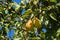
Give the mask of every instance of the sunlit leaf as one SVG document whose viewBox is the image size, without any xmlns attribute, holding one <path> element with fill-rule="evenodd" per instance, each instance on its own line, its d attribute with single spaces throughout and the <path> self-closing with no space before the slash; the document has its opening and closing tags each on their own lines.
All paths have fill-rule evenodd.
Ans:
<svg viewBox="0 0 60 40">
<path fill-rule="evenodd" d="M 47 10 L 47 8 L 42 8 L 42 10 Z"/>
<path fill-rule="evenodd" d="M 60 28 L 56 31 L 59 32 L 60 32 Z"/>
<path fill-rule="evenodd" d="M 16 11 L 18 11 L 20 7 L 21 6 L 16 4 L 15 12 Z"/>
<path fill-rule="evenodd" d="M 60 3 L 57 3 L 56 6 L 60 6 Z"/>
<path fill-rule="evenodd" d="M 47 19 L 45 22 L 45 25 L 48 25 L 49 21 Z"/>
<path fill-rule="evenodd" d="M 50 2 L 56 2 L 56 0 L 50 0 Z"/>
<path fill-rule="evenodd" d="M 30 9 L 28 9 L 23 15 L 22 17 L 25 18 L 29 16 L 31 14 L 32 10 Z"/>
<path fill-rule="evenodd" d="M 60 27 L 57 31 L 56 37 L 57 35 L 57 38 L 60 34 Z"/>
<path fill-rule="evenodd" d="M 52 12 L 49 16 L 54 20 L 57 21 L 56 17 Z"/>
<path fill-rule="evenodd" d="M 41 22 L 36 16 L 35 18 L 34 16 L 33 21 L 34 26 L 38 28 L 39 27 L 41 27 Z"/>
<path fill-rule="evenodd" d="M 40 0 L 35 0 L 32 2 L 36 5 L 39 1 Z"/>
</svg>

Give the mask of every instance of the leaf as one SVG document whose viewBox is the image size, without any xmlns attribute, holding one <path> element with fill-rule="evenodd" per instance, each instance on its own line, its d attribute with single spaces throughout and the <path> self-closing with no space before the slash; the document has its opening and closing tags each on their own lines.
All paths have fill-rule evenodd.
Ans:
<svg viewBox="0 0 60 40">
<path fill-rule="evenodd" d="M 50 0 L 50 2 L 56 2 L 56 0 Z"/>
<path fill-rule="evenodd" d="M 15 11 L 18 11 L 20 7 L 20 5 L 16 4 L 15 7 L 16 5 Z"/>
<path fill-rule="evenodd" d="M 34 0 L 33 4 L 34 2 L 35 6 L 39 1 L 40 0 Z"/>
<path fill-rule="evenodd" d="M 8 9 L 6 9 L 5 12 L 5 14 L 8 14 Z"/>
<path fill-rule="evenodd" d="M 56 6 L 60 6 L 60 3 L 57 3 Z"/>
<path fill-rule="evenodd" d="M 54 20 L 57 21 L 56 17 L 52 12 L 49 16 Z"/>
<path fill-rule="evenodd" d="M 22 40 L 22 38 L 14 38 L 14 40 Z"/>
<path fill-rule="evenodd" d="M 48 25 L 49 21 L 50 20 L 46 20 L 45 23 L 45 25 Z"/>
<path fill-rule="evenodd" d="M 47 10 L 47 8 L 42 8 L 42 10 Z"/>
<path fill-rule="evenodd" d="M 5 26 L 8 27 L 10 25 L 6 23 Z"/>
<path fill-rule="evenodd" d="M 41 36 L 44 40 L 46 36 L 45 33 L 41 33 Z"/>
<path fill-rule="evenodd" d="M 41 22 L 36 16 L 35 18 L 34 16 L 33 21 L 34 26 L 38 28 L 39 27 L 41 27 Z"/>
<path fill-rule="evenodd" d="M 29 9 L 23 14 L 22 18 L 23 16 L 23 19 L 29 16 L 32 11 L 33 10 Z"/>
<path fill-rule="evenodd" d="M 41 40 L 41 38 L 39 37 L 35 37 L 31 38 L 31 40 Z"/>
<path fill-rule="evenodd" d="M 60 32 L 60 28 L 56 31 L 59 32 Z"/>
<path fill-rule="evenodd" d="M 5 31 L 8 32 L 9 31 L 8 27 L 5 27 Z"/>
<path fill-rule="evenodd" d="M 57 38 L 60 34 L 60 27 L 57 31 L 56 37 L 57 35 Z"/>
<path fill-rule="evenodd" d="M 30 0 L 26 0 L 27 4 Z"/>
<path fill-rule="evenodd" d="M 16 3 L 10 3 L 8 7 L 8 9 L 12 9 L 10 8 Z"/>
<path fill-rule="evenodd" d="M 3 10 L 3 6 L 1 4 L 0 6 L 0 12 L 4 11 Z"/>
</svg>

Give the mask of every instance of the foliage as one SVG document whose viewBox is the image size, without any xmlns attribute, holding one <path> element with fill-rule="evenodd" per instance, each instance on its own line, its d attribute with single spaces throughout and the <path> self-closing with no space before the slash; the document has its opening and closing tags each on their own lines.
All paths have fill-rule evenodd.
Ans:
<svg viewBox="0 0 60 40">
<path fill-rule="evenodd" d="M 60 40 L 60 1 L 58 0 L 25 0 L 27 1 L 21 0 L 21 2 L 22 3 L 18 4 L 14 2 L 12 2 L 12 0 L 11 1 L 7 0 L 4 2 L 0 1 L 0 39 L 5 40 L 11 39 L 12 40 L 12 39 L 17 40 L 15 39 L 20 40 Z M 14 36 L 12 37 L 8 37 L 7 34 L 10 30 L 14 30 Z M 45 31 L 41 29 L 45 28 L 46 32 L 43 32 Z M 24 7 L 26 9 L 25 12 L 23 11 Z M 22 14 L 22 10 L 24 13 L 25 14 Z M 26 5 L 25 3 L 26 1 Z"/>
</svg>

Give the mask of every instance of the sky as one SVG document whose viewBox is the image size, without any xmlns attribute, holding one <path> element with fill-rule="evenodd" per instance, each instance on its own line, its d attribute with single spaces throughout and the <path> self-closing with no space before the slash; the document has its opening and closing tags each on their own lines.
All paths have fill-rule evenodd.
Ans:
<svg viewBox="0 0 60 40">
<path fill-rule="evenodd" d="M 17 4 L 21 3 L 21 0 L 12 0 L 12 1 L 17 3 Z"/>
</svg>

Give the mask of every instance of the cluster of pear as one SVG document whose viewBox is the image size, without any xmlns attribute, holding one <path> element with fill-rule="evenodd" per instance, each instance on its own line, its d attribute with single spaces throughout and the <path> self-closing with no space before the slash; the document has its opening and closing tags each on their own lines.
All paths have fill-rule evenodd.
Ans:
<svg viewBox="0 0 60 40">
<path fill-rule="evenodd" d="M 41 27 L 41 22 L 38 18 L 34 16 L 33 19 L 29 19 L 26 24 L 25 27 L 28 29 L 30 29 L 34 27 L 38 28 Z"/>
</svg>

